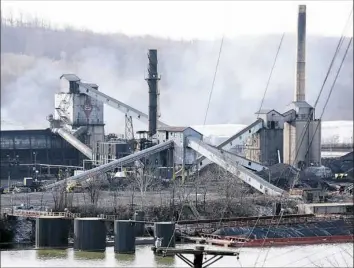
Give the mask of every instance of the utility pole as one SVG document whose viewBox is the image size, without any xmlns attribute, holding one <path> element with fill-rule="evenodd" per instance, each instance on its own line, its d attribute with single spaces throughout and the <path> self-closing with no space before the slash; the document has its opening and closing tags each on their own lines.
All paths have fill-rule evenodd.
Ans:
<svg viewBox="0 0 354 268">
<path fill-rule="evenodd" d="M 204 246 L 198 246 L 194 249 L 184 249 L 178 248 L 180 249 L 172 248 L 153 248 L 153 249 L 157 255 L 168 256 L 175 255 L 188 265 L 189 267 L 196 268 L 206 268 L 213 264 L 225 256 L 236 256 L 237 260 L 239 259 L 239 253 L 237 252 L 228 251 L 208 250 L 205 249 Z M 194 260 L 193 262 L 186 258 L 183 254 L 194 255 Z M 206 257 L 208 255 L 213 256 L 203 262 L 203 257 Z"/>
<path fill-rule="evenodd" d="M 15 158 L 12 158 L 8 155 L 7 154 L 8 162 L 9 166 L 7 167 L 9 168 L 8 171 L 8 191 L 10 191 L 11 181 L 11 171 L 14 165 L 19 166 L 19 157 L 17 154 Z"/>
<path fill-rule="evenodd" d="M 37 181 L 37 171 L 36 160 L 37 152 L 33 152 L 34 160 L 34 165 L 33 170 L 35 177 L 35 181 Z"/>
</svg>

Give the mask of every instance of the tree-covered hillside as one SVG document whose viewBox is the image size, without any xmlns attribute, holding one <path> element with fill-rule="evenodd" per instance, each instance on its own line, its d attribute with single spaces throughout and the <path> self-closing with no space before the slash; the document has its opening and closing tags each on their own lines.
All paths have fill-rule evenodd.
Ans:
<svg viewBox="0 0 354 268">
<path fill-rule="evenodd" d="M 84 80 L 98 84 L 102 91 L 145 112 L 148 108 L 148 88 L 144 77 L 146 73 L 147 58 L 146 53 L 149 48 L 158 48 L 159 68 L 162 78 L 160 83 L 162 119 L 170 124 L 183 125 L 202 124 L 204 118 L 221 40 L 211 41 L 178 41 L 155 38 L 150 36 L 132 37 L 119 34 L 113 35 L 105 35 L 71 29 L 59 30 L 50 28 L 37 20 L 27 23 L 16 21 L 3 20 L 1 27 L 1 106 L 2 118 L 33 127 L 47 127 L 46 116 L 54 110 L 54 94 L 58 88 L 58 79 L 62 73 L 75 73 Z M 225 39 L 208 116 L 207 124 L 228 123 L 249 124 L 254 118 L 254 114 L 259 108 L 271 68 L 281 37 L 273 34 L 272 36 L 243 36 L 233 39 Z M 267 94 L 262 108 L 275 108 L 283 112 L 287 104 L 292 101 L 295 82 L 296 38 L 288 33 L 285 37 Z M 307 36 L 306 96 L 310 104 L 314 103 L 323 81 L 338 42 L 339 38 Z M 351 48 L 324 115 L 324 120 L 353 120 L 353 46 Z M 124 116 L 109 107 L 105 109 L 108 132 L 123 130 Z M 324 91 L 317 112 L 319 116 L 339 63 L 339 59 Z"/>
</svg>

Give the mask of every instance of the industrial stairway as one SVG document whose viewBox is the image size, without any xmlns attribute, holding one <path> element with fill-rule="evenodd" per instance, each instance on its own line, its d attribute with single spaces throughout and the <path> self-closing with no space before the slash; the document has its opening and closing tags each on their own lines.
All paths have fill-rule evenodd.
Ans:
<svg viewBox="0 0 354 268">
<path fill-rule="evenodd" d="M 226 170 L 235 175 L 240 179 L 255 189 L 264 194 L 271 196 L 280 196 L 286 193 L 285 191 L 264 180 L 264 179 L 257 175 L 252 172 L 238 163 L 227 154 L 207 144 L 202 141 L 192 137 L 187 137 L 187 146 L 194 150 L 211 161 L 215 163 Z"/>
<path fill-rule="evenodd" d="M 142 158 L 162 151 L 174 147 L 174 143 L 171 139 L 170 141 L 164 142 L 146 149 L 127 156 L 113 161 L 104 165 L 88 170 L 82 173 L 68 178 L 64 180 L 53 183 L 44 187 L 46 189 L 50 189 L 59 186 L 68 182 L 69 181 L 82 182 L 90 178 L 93 178 L 99 174 L 103 174 L 112 170 L 117 167 L 120 167 L 134 162 Z"/>
</svg>

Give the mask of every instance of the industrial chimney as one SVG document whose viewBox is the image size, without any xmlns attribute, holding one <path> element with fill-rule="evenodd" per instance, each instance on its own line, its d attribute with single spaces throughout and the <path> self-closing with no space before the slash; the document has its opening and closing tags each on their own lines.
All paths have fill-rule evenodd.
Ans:
<svg viewBox="0 0 354 268">
<path fill-rule="evenodd" d="M 151 137 L 156 134 L 157 130 L 158 108 L 158 80 L 160 80 L 160 77 L 158 76 L 157 67 L 157 50 L 155 49 L 150 49 L 148 53 L 148 61 L 149 59 L 148 68 L 148 77 L 146 78 L 149 88 L 149 136 Z"/>
<path fill-rule="evenodd" d="M 298 13 L 298 21 L 297 44 L 297 57 L 296 76 L 296 80 L 295 97 L 294 101 L 305 101 L 305 71 L 306 49 L 306 5 L 300 5 Z"/>
</svg>

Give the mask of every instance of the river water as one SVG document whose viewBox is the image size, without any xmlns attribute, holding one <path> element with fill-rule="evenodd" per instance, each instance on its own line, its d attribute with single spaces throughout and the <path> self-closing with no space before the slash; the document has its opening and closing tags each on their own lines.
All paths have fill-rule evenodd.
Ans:
<svg viewBox="0 0 354 268">
<path fill-rule="evenodd" d="M 126 255 L 114 254 L 113 247 L 108 247 L 105 253 L 97 253 L 75 252 L 71 249 L 63 250 L 36 250 L 32 249 L 4 251 L 1 252 L 1 267 L 190 267 L 177 257 L 158 257 L 153 254 L 151 250 L 151 246 L 137 246 L 135 255 Z M 353 267 L 353 244 L 347 244 L 304 246 L 295 246 L 279 248 L 245 248 L 239 249 L 240 255 L 239 261 L 234 257 L 225 257 L 210 267 Z M 194 248 L 196 245 L 178 245 L 178 247 L 190 248 Z M 205 247 L 208 248 L 226 250 L 211 246 Z M 193 256 L 188 256 L 191 261 Z"/>
</svg>

